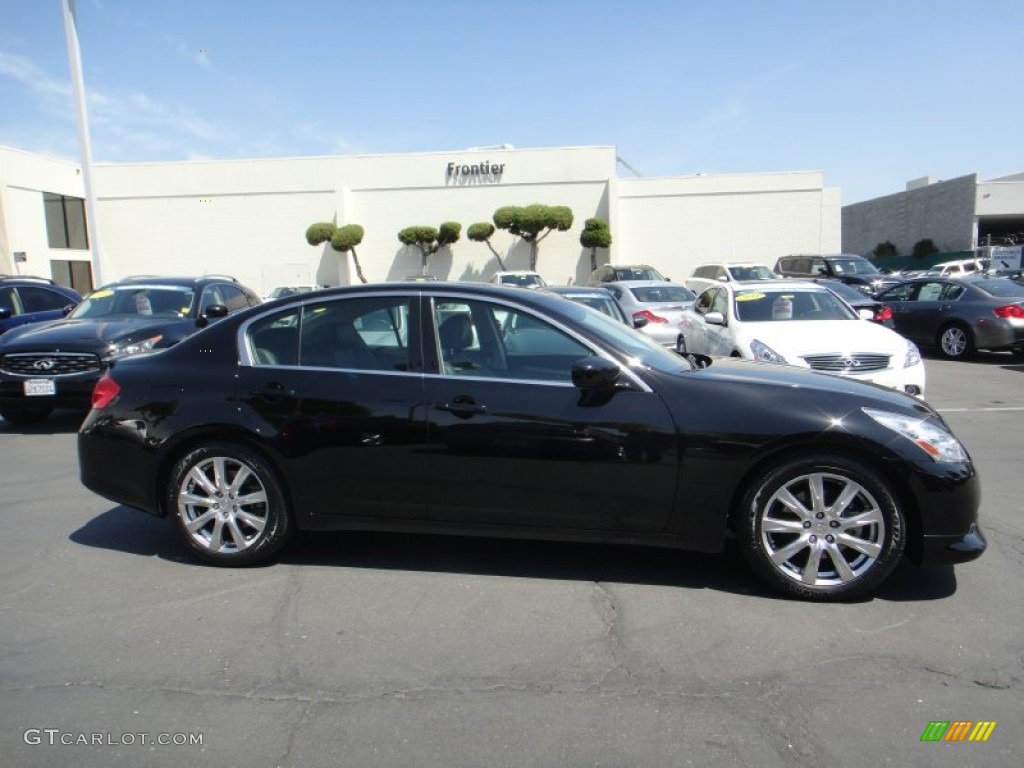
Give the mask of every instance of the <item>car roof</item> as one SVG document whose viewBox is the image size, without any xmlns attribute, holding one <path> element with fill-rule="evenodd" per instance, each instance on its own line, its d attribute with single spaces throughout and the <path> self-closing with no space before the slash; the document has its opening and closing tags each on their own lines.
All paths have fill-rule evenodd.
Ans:
<svg viewBox="0 0 1024 768">
<path fill-rule="evenodd" d="M 655 286 L 676 286 L 686 288 L 683 284 L 668 280 L 655 280 L 646 279 L 642 280 L 628 280 L 610 281 L 602 284 L 606 286 L 640 287 Z"/>
<path fill-rule="evenodd" d="M 224 275 L 178 276 L 142 275 L 132 275 L 106 284 L 101 288 L 108 289 L 120 286 L 144 284 L 149 285 L 190 286 L 203 285 L 212 282 L 225 282 L 238 283 L 235 278 Z"/>
<path fill-rule="evenodd" d="M 747 281 L 732 283 L 720 283 L 721 286 L 729 288 L 735 292 L 748 292 L 771 289 L 817 292 L 828 291 L 827 287 L 811 281 L 787 279 Z"/>
<path fill-rule="evenodd" d="M 579 286 L 547 286 L 544 291 L 561 294 L 582 295 L 593 295 L 605 297 L 611 297 L 607 290 L 601 287 Z"/>
</svg>

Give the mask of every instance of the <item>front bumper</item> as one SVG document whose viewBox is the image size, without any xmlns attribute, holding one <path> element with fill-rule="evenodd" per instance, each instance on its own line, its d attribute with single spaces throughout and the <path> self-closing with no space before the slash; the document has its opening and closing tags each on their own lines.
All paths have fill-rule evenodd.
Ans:
<svg viewBox="0 0 1024 768">
<path fill-rule="evenodd" d="M 928 565 L 950 565 L 968 562 L 979 558 L 987 548 L 987 542 L 977 523 L 972 523 L 967 533 L 955 536 L 945 535 L 924 535 L 922 542 L 921 563 Z"/>
</svg>

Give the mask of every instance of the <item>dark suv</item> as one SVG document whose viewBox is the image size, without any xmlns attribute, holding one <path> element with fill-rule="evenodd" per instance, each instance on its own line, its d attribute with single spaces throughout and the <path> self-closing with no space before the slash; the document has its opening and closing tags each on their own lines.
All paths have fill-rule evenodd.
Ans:
<svg viewBox="0 0 1024 768">
<path fill-rule="evenodd" d="M 0 275 L 0 334 L 19 326 L 62 318 L 81 301 L 81 297 L 75 290 L 56 284 L 53 280 L 37 277 Z"/>
<path fill-rule="evenodd" d="M 111 360 L 171 346 L 213 321 L 262 302 L 258 295 L 230 277 L 209 275 L 201 277 L 132 277 L 104 286 L 88 295 L 66 318 L 47 323 L 19 327 L 0 336 L 0 416 L 11 423 L 29 423 L 46 419 L 55 407 L 88 409 L 93 386 Z"/>
<path fill-rule="evenodd" d="M 864 293 L 872 296 L 901 282 L 880 272 L 872 263 L 863 257 L 855 254 L 842 254 L 829 256 L 803 255 L 782 257 L 776 263 L 775 272 L 784 277 L 809 278 L 831 278 L 853 286 Z"/>
</svg>

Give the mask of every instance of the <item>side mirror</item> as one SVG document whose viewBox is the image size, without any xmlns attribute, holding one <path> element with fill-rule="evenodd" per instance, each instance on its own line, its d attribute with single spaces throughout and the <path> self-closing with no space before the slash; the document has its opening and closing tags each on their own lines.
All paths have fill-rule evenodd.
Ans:
<svg viewBox="0 0 1024 768">
<path fill-rule="evenodd" d="M 225 317 L 229 314 L 228 308 L 224 305 L 215 304 L 208 306 L 204 312 L 199 317 L 196 322 L 197 327 L 201 328 L 205 328 L 211 320 L 216 320 Z"/>
<path fill-rule="evenodd" d="M 724 315 L 720 312 L 710 312 L 704 315 L 704 320 L 706 324 L 723 326 L 726 324 Z"/>
<path fill-rule="evenodd" d="M 649 324 L 649 318 L 640 316 L 642 317 L 634 317 L 632 321 L 632 327 L 635 329 L 641 329 Z"/>
<path fill-rule="evenodd" d="M 861 319 L 868 320 L 874 320 L 875 314 L 873 310 L 869 309 L 859 309 L 858 314 Z"/>
<path fill-rule="evenodd" d="M 602 357 L 591 356 L 577 361 L 573 363 L 571 372 L 573 384 L 580 389 L 589 391 L 614 389 L 620 373 L 619 365 Z"/>
<path fill-rule="evenodd" d="M 6 306 L 2 306 L 4 307 L 0 307 L 0 320 L 5 320 L 10 318 L 13 314 L 11 308 Z"/>
<path fill-rule="evenodd" d="M 76 305 L 68 305 L 62 308 L 62 313 L 65 317 L 71 313 L 74 309 Z"/>
</svg>

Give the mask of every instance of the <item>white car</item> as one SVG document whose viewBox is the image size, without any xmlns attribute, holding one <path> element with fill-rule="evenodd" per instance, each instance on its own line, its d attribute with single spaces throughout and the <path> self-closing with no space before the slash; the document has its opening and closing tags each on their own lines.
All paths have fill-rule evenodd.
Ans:
<svg viewBox="0 0 1024 768">
<path fill-rule="evenodd" d="M 682 314 L 678 352 L 715 356 L 730 356 L 802 367 L 879 384 L 920 397 L 925 393 L 925 369 L 917 346 L 893 331 L 867 319 L 822 285 L 791 280 L 750 283 L 725 283 L 707 288 L 699 294 L 693 307 Z"/>
<path fill-rule="evenodd" d="M 490 282 L 494 284 L 512 286 L 531 288 L 542 288 L 548 285 L 538 272 L 527 270 L 519 270 L 517 271 L 502 271 L 497 273 L 491 278 Z"/>
</svg>

